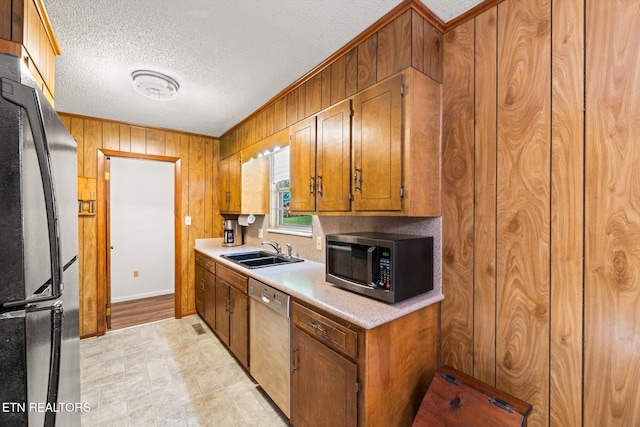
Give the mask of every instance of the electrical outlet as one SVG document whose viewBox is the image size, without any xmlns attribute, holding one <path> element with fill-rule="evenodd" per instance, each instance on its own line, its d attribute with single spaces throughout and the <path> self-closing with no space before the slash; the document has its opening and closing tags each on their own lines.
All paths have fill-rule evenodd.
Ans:
<svg viewBox="0 0 640 427">
<path fill-rule="evenodd" d="M 263 229 L 261 228 L 259 229 L 258 230 L 258 238 L 263 238 L 264 236 Z"/>
<path fill-rule="evenodd" d="M 185 216 L 185 224 L 186 226 L 190 226 L 191 224 L 191 216 Z"/>
<path fill-rule="evenodd" d="M 139 277 L 139 272 L 138 270 L 134 270 L 133 273 L 133 277 Z"/>
<path fill-rule="evenodd" d="M 318 236 L 316 242 L 316 249 L 318 250 L 322 250 L 322 246 L 323 240 L 322 236 Z"/>
</svg>

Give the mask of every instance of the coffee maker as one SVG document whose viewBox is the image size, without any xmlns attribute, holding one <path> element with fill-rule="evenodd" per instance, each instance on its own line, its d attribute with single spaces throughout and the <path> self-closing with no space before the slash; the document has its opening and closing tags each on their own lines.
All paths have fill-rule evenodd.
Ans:
<svg viewBox="0 0 640 427">
<path fill-rule="evenodd" d="M 223 233 L 223 246 L 235 246 L 242 245 L 242 235 L 240 227 L 237 219 L 223 219 L 222 223 Z"/>
</svg>

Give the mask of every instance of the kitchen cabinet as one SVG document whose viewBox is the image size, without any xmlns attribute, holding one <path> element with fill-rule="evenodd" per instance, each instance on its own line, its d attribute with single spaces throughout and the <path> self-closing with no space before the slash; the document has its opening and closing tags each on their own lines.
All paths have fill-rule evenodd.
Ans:
<svg viewBox="0 0 640 427">
<path fill-rule="evenodd" d="M 215 261 L 196 253 L 195 268 L 195 301 L 196 311 L 213 330 L 215 323 Z"/>
<path fill-rule="evenodd" d="M 238 152 L 224 159 L 220 160 L 219 166 L 220 170 L 220 188 L 219 207 L 221 213 L 238 214 L 241 212 L 241 174 L 242 166 L 240 153 Z"/>
<path fill-rule="evenodd" d="M 247 277 L 221 264 L 217 264 L 215 282 L 215 332 L 221 340 L 225 343 L 240 362 L 247 368 L 249 363 L 248 340 L 248 316 Z"/>
<path fill-rule="evenodd" d="M 291 423 L 295 426 L 315 427 L 334 426 L 357 427 L 357 365 L 297 328 L 293 328 L 291 338 L 293 353 L 291 415 Z"/>
<path fill-rule="evenodd" d="M 410 68 L 384 80 L 357 94 L 353 99 L 353 139 L 352 143 L 353 179 L 353 211 L 365 213 L 378 212 L 411 216 L 439 216 L 441 212 L 441 155 L 440 132 L 441 113 L 440 109 L 441 87 L 439 83 L 414 69 Z"/>
<path fill-rule="evenodd" d="M 372 329 L 363 329 L 306 302 L 296 300 L 291 303 L 291 330 L 292 354 L 291 423 L 297 426 L 345 425 L 350 426 L 406 426 L 411 424 L 439 362 L 438 358 L 439 338 L 438 332 L 439 304 L 430 305 Z"/>
<path fill-rule="evenodd" d="M 342 212 L 351 210 L 350 192 L 351 126 L 351 100 L 346 100 L 292 126 L 290 147 L 291 163 L 291 210 L 301 212 Z"/>
</svg>

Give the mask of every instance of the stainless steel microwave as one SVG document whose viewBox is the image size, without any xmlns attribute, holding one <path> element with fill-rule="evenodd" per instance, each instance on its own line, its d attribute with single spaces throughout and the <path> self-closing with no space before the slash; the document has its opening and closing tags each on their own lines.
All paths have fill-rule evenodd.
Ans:
<svg viewBox="0 0 640 427">
<path fill-rule="evenodd" d="M 326 235 L 326 280 L 342 288 L 389 303 L 395 303 L 429 291 L 433 289 L 433 237 L 367 232 L 348 234 Z"/>
</svg>

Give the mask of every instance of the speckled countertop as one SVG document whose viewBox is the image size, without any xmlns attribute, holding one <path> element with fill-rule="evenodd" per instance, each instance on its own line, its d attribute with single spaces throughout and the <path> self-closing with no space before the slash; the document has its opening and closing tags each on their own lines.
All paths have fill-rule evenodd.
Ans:
<svg viewBox="0 0 640 427">
<path fill-rule="evenodd" d="M 365 329 L 371 329 L 444 299 L 439 288 L 429 292 L 395 304 L 388 304 L 338 288 L 325 280 L 325 264 L 306 260 L 302 262 L 257 269 L 248 269 L 219 256 L 224 254 L 266 249 L 250 246 L 222 247 L 220 239 L 198 239 L 195 249 L 201 253 L 248 276 L 274 287 L 300 300 L 304 301 Z"/>
</svg>

